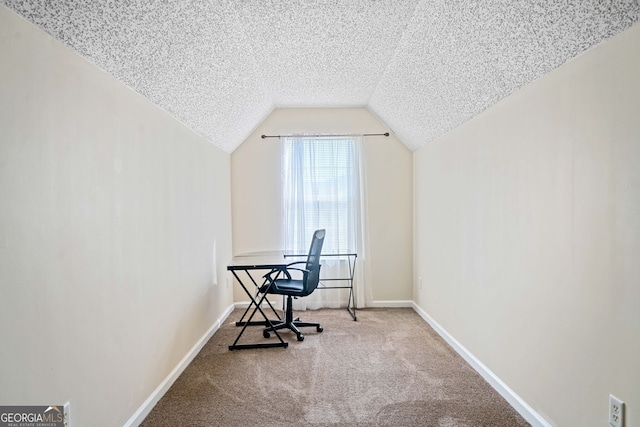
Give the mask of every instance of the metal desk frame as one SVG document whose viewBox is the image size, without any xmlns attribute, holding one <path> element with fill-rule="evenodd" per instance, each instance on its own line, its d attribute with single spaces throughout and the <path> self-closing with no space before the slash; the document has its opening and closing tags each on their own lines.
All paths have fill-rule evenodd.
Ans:
<svg viewBox="0 0 640 427">
<path fill-rule="evenodd" d="M 257 270 L 278 270 L 276 277 L 284 270 L 288 262 L 281 252 L 260 252 L 258 253 L 242 255 L 234 257 L 232 263 L 227 266 L 227 270 L 231 272 L 250 299 L 250 303 L 240 321 L 236 322 L 236 326 L 242 326 L 242 329 L 236 338 L 233 344 L 229 346 L 229 350 L 246 349 L 281 347 L 285 348 L 288 347 L 288 343 L 282 339 L 277 330 L 273 330 L 279 342 L 243 344 L 238 344 L 238 342 L 248 326 L 252 325 L 269 326 L 273 326 L 272 321 L 266 315 L 261 306 L 264 300 L 266 301 L 279 320 L 280 317 L 275 310 L 267 298 L 267 292 L 263 293 L 261 297 L 258 291 L 261 286 L 257 283 L 251 272 Z M 256 293 L 252 294 L 237 273 L 243 270 L 256 289 Z M 252 320 L 257 311 L 259 312 L 265 320 L 257 321 Z M 244 319 L 251 307 L 255 307 L 246 321 Z M 271 283 L 265 280 L 263 284 Z"/>
<path fill-rule="evenodd" d="M 320 282 L 317 289 L 350 289 L 347 306 L 347 310 L 355 322 L 357 320 L 353 284 L 355 269 L 355 265 L 357 258 L 357 253 L 332 253 L 330 254 L 321 254 L 320 259 L 333 257 L 334 258 L 347 258 L 349 271 L 349 277 L 324 278 L 320 277 Z M 338 286 L 328 286 L 323 283 L 326 282 L 332 282 L 334 281 L 348 282 L 348 285 Z M 288 254 L 284 253 L 284 258 L 305 258 L 309 255 Z"/>
</svg>

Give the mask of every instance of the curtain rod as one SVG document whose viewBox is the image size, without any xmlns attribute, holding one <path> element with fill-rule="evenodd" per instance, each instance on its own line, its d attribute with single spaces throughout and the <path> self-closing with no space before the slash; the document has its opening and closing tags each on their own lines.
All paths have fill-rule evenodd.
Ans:
<svg viewBox="0 0 640 427">
<path fill-rule="evenodd" d="M 384 133 L 380 133 L 358 134 L 315 134 L 307 135 L 303 134 L 297 135 L 290 134 L 292 135 L 261 135 L 261 139 L 270 138 L 295 137 L 312 137 L 310 138 L 317 137 L 334 137 L 357 136 L 361 135 L 364 136 L 382 136 L 387 137 L 390 135 L 388 131 Z"/>
</svg>

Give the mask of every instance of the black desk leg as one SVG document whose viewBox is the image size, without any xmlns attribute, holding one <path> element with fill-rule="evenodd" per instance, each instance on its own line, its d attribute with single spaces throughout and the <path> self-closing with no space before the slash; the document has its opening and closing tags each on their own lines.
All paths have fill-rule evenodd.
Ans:
<svg viewBox="0 0 640 427">
<path fill-rule="evenodd" d="M 288 343 L 284 341 L 280 335 L 275 330 L 279 342 L 275 343 L 238 344 L 239 340 L 248 326 L 252 324 L 256 324 L 273 327 L 272 323 L 268 318 L 260 306 L 265 298 L 266 297 L 266 293 L 261 297 L 260 301 L 256 303 L 255 300 L 244 284 L 237 275 L 235 271 L 232 271 L 232 273 L 238 281 L 253 303 L 255 307 L 249 318 L 243 325 L 242 329 L 233 344 L 229 346 L 229 350 L 262 348 L 281 347 L 285 348 L 288 347 Z M 265 320 L 264 322 L 251 322 L 257 310 L 259 311 Z M 248 272 L 247 272 L 254 284 L 256 283 Z"/>
<path fill-rule="evenodd" d="M 354 321 L 357 321 L 355 303 L 354 298 L 353 287 L 352 285 L 350 288 L 350 294 L 347 307 L 347 310 L 351 315 Z"/>
<path fill-rule="evenodd" d="M 250 303 L 243 314 L 240 320 L 236 322 L 236 326 L 244 326 L 246 322 L 244 320 L 252 306 L 255 305 L 255 300 L 259 295 L 259 287 L 251 274 L 247 270 L 246 272 L 247 274 L 256 288 L 256 292 L 254 296 L 250 298 Z M 269 299 L 265 298 L 264 300 L 267 302 L 278 321 L 282 320 L 280 316 L 272 305 Z M 251 326 L 268 326 L 268 323 L 265 321 L 256 321 L 249 324 Z M 276 280 L 280 274 L 280 270 L 276 276 Z M 245 287 L 245 292 L 249 292 L 246 289 Z M 266 279 L 263 284 L 267 282 Z"/>
</svg>

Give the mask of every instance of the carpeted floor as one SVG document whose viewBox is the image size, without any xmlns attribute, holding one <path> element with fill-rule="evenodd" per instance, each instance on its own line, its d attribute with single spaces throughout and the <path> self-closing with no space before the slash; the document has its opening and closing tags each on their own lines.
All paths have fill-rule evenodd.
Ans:
<svg viewBox="0 0 640 427">
<path fill-rule="evenodd" d="M 346 310 L 325 309 L 296 313 L 304 320 L 321 322 L 325 332 L 317 333 L 314 328 L 306 328 L 304 341 L 297 342 L 293 333 L 283 332 L 283 338 L 290 343 L 288 349 L 227 350 L 240 329 L 232 324 L 243 312 L 236 310 L 205 346 L 143 422 L 143 426 L 434 426 L 442 427 L 504 426 L 525 426 L 530 425 L 459 356 L 412 309 L 367 309 L 358 311 L 358 321 L 353 321 Z M 265 342 L 260 327 L 249 327 L 241 342 Z"/>
</svg>

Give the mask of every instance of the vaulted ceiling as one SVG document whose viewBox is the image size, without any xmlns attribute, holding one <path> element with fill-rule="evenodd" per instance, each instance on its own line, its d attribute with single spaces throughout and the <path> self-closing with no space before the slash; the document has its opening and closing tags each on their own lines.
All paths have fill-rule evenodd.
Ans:
<svg viewBox="0 0 640 427">
<path fill-rule="evenodd" d="M 640 17 L 640 0 L 219 0 L 215 1 L 127 0 L 0 0 L 10 8 L 165 110 L 223 150 L 231 153 L 275 107 L 368 107 L 408 148 L 415 150 L 460 125 L 504 97 L 606 39 L 635 24 Z"/>
</svg>

